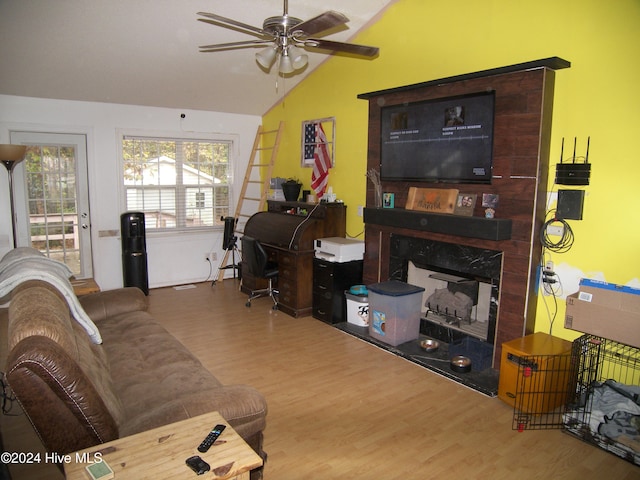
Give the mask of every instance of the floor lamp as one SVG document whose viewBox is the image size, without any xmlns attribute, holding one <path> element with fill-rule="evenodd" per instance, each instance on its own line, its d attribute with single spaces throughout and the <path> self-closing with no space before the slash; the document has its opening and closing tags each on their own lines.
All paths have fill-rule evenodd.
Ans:
<svg viewBox="0 0 640 480">
<path fill-rule="evenodd" d="M 13 234 L 13 245 L 15 249 L 17 246 L 17 238 L 14 203 L 13 180 L 13 168 L 25 158 L 26 146 L 22 145 L 0 144 L 0 159 L 7 169 L 9 181 L 10 203 L 11 215 Z"/>
</svg>

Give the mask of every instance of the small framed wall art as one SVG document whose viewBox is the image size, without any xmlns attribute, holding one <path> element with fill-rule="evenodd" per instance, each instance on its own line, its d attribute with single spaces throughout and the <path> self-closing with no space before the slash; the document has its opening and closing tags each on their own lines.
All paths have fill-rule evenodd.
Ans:
<svg viewBox="0 0 640 480">
<path fill-rule="evenodd" d="M 331 165 L 331 167 L 335 166 L 335 144 L 336 126 L 334 117 L 303 121 L 302 124 L 302 144 L 301 167 L 313 167 L 315 162 L 316 155 L 327 158 Z"/>
</svg>

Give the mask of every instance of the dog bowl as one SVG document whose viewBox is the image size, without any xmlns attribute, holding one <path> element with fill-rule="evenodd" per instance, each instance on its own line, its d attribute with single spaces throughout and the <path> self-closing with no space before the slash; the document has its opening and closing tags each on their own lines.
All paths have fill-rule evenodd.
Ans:
<svg viewBox="0 0 640 480">
<path fill-rule="evenodd" d="M 426 339 L 421 341 L 420 342 L 420 346 L 424 351 L 429 353 L 432 352 L 436 351 L 439 347 L 440 345 L 438 341 L 433 339 Z"/>
<path fill-rule="evenodd" d="M 465 356 L 457 355 L 452 358 L 450 362 L 450 368 L 454 371 L 460 373 L 466 373 L 470 371 L 472 366 L 471 359 Z"/>
</svg>

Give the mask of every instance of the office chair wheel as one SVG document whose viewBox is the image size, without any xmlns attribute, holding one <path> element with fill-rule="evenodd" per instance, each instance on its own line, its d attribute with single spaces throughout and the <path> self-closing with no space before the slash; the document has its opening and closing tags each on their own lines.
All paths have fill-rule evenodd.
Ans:
<svg viewBox="0 0 640 480">
<path fill-rule="evenodd" d="M 272 310 L 278 310 L 278 306 L 279 305 L 275 304 L 272 306 Z"/>
<path fill-rule="evenodd" d="M 246 307 L 251 307 L 251 302 L 249 301 L 248 300 L 245 304 Z"/>
</svg>

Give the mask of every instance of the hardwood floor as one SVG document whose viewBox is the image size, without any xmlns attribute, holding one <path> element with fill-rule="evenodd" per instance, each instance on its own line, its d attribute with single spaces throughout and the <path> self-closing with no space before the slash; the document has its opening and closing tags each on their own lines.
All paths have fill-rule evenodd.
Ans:
<svg viewBox="0 0 640 480">
<path fill-rule="evenodd" d="M 176 290 L 172 288 L 155 289 L 149 293 L 150 312 L 224 383 L 242 383 L 252 385 L 266 396 L 269 407 L 265 437 L 265 449 L 269 456 L 265 468 L 265 480 L 361 478 L 402 479 L 446 478 L 497 479 L 638 479 L 640 468 L 558 430 L 512 431 L 513 409 L 496 398 L 490 398 L 451 381 L 310 317 L 296 319 L 270 308 L 270 299 L 255 300 L 251 308 L 245 307 L 246 296 L 238 291 L 238 283 L 232 279 L 213 285 L 202 283 L 192 289 Z M 2 430 L 7 451 L 33 451 L 38 441 L 23 417 L 2 417 Z M 34 469 L 14 473 L 13 478 L 62 478 L 55 469 L 40 477 Z M 6 343 L 6 319 L 0 334 Z"/>
</svg>

